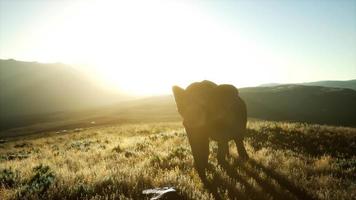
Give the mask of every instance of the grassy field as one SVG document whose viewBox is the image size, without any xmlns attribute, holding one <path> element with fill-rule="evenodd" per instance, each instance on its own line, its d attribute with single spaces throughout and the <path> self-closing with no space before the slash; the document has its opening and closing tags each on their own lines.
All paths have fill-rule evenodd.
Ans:
<svg viewBox="0 0 356 200">
<path fill-rule="evenodd" d="M 248 135 L 244 143 L 251 158 L 247 163 L 239 162 L 235 146 L 231 143 L 230 148 L 231 158 L 229 164 L 223 167 L 217 165 L 216 157 L 217 147 L 213 141 L 210 146 L 211 154 L 208 175 L 209 183 L 203 185 L 193 167 L 193 161 L 189 144 L 184 129 L 180 123 L 155 123 L 115 124 L 98 127 L 79 128 L 54 132 L 49 132 L 4 140 L 0 143 L 0 199 L 150 199 L 141 191 L 151 188 L 169 186 L 175 187 L 182 199 L 354 199 L 356 195 L 356 128 L 350 128 L 278 122 L 250 121 L 248 125 Z"/>
</svg>

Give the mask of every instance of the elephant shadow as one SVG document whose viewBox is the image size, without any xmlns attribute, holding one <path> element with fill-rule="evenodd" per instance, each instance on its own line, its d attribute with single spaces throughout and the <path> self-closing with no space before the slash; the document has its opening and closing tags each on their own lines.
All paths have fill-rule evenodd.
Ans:
<svg viewBox="0 0 356 200">
<path fill-rule="evenodd" d="M 204 186 L 212 195 L 217 200 L 221 200 L 225 199 L 223 194 L 227 195 L 230 199 L 249 199 L 256 200 L 269 199 L 286 200 L 293 199 L 314 200 L 318 199 L 309 193 L 303 188 L 298 186 L 289 180 L 284 176 L 252 159 L 245 161 L 238 159 L 234 159 L 232 163 L 228 162 L 220 163 L 220 172 L 222 169 L 225 176 L 221 174 L 215 165 L 209 163 L 208 169 L 208 173 L 212 174 L 212 179 L 202 179 Z"/>
</svg>

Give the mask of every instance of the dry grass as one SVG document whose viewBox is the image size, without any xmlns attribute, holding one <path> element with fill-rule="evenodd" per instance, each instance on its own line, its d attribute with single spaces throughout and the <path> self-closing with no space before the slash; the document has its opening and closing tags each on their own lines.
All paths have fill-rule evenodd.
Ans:
<svg viewBox="0 0 356 200">
<path fill-rule="evenodd" d="M 204 186 L 193 168 L 193 163 L 189 145 L 183 127 L 178 123 L 159 123 L 116 125 L 48 133 L 8 141 L 0 145 L 0 199 L 142 199 L 149 198 L 142 194 L 142 190 L 155 187 L 173 186 L 177 188 L 183 199 L 353 199 L 356 195 L 356 129 L 349 128 L 276 122 L 255 121 L 249 123 L 249 133 L 245 143 L 251 158 L 246 164 L 232 158 L 226 166 L 222 167 L 216 164 L 216 143 L 211 143 L 211 165 L 208 172 L 209 182 Z M 230 150 L 232 157 L 237 158 L 236 148 L 231 143 Z"/>
</svg>

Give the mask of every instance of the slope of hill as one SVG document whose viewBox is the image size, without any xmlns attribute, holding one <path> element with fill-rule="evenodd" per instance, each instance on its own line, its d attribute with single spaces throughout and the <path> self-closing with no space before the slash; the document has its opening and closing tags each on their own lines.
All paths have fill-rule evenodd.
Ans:
<svg viewBox="0 0 356 200">
<path fill-rule="evenodd" d="M 44 132 L 34 135 L 9 139 L 0 144 L 0 195 L 2 200 L 47 199 L 151 199 L 148 195 L 143 194 L 143 190 L 159 187 L 175 187 L 179 195 L 176 199 L 193 200 L 242 199 L 301 199 L 305 200 L 314 199 L 326 200 L 343 199 L 355 199 L 356 164 L 354 156 L 356 149 L 356 128 L 350 128 L 294 123 L 254 121 L 248 123 L 245 145 L 250 158 L 246 163 L 239 160 L 235 145 L 229 145 L 229 162 L 219 166 L 216 157 L 218 148 L 217 143 L 211 143 L 207 181 L 202 182 L 193 166 L 194 161 L 188 139 L 181 123 L 161 123 L 117 124 L 99 127 L 84 128 L 63 132 Z"/>
<path fill-rule="evenodd" d="M 80 72 L 69 66 L 62 64 L 42 64 L 35 62 L 23 62 L 12 60 L 0 60 L 0 105 L 1 113 L 0 115 L 1 127 L 11 125 L 11 123 L 18 122 L 21 117 L 32 115 L 38 115 L 62 111 L 69 111 L 92 108 L 92 107 L 106 105 L 122 100 L 125 96 L 107 92 L 95 85 L 93 81 Z"/>
</svg>

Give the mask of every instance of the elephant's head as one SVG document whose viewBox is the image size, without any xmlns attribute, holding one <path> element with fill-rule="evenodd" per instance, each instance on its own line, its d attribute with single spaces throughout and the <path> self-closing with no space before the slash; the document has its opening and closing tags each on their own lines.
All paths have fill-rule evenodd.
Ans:
<svg viewBox="0 0 356 200">
<path fill-rule="evenodd" d="M 179 114 L 183 117 L 184 123 L 185 126 L 194 129 L 204 127 L 208 123 L 209 107 L 209 101 L 212 89 L 217 86 L 215 83 L 208 81 L 203 81 L 201 82 L 193 83 L 185 89 L 177 86 L 172 87 L 173 92 Z"/>
</svg>

